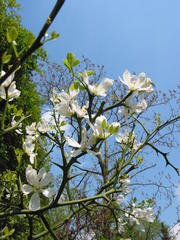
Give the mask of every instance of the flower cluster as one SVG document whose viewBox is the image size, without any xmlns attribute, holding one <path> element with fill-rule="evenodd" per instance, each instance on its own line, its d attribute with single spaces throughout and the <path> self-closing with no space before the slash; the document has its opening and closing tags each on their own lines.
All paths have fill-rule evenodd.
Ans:
<svg viewBox="0 0 180 240">
<path fill-rule="evenodd" d="M 123 146 L 128 146 L 135 150 L 139 147 L 139 145 L 135 136 L 134 131 L 132 132 L 128 132 L 130 131 L 126 128 L 124 132 L 125 133 L 119 133 L 116 138 L 116 141 L 122 145 Z"/>
<path fill-rule="evenodd" d="M 26 126 L 26 135 L 27 133 L 24 143 L 24 150 L 29 157 L 30 157 L 30 160 L 31 164 L 34 164 L 35 156 L 36 158 L 37 153 L 35 153 L 35 143 L 38 138 L 39 138 L 40 134 L 41 133 L 45 133 L 49 131 L 50 127 L 47 121 L 45 120 L 41 120 L 37 125 L 34 121 L 30 126 Z"/>
<path fill-rule="evenodd" d="M 155 218 L 153 208 L 149 207 L 143 209 L 139 207 L 135 207 L 137 206 L 134 204 L 132 204 L 132 208 L 130 213 L 126 213 L 125 215 L 128 219 L 131 225 L 134 223 L 138 224 L 136 225 L 141 225 L 141 221 L 152 222 L 154 222 Z"/>
<path fill-rule="evenodd" d="M 120 179 L 119 183 L 121 184 L 121 193 L 119 193 L 116 199 L 116 203 L 117 201 L 118 205 L 121 205 L 123 200 L 125 199 L 126 195 L 130 193 L 131 191 L 132 190 L 128 188 L 128 186 L 130 183 L 130 178 L 123 178 L 125 179 Z"/>
<path fill-rule="evenodd" d="M 0 98 L 4 99 L 5 100 L 7 99 L 9 102 L 13 100 L 14 99 L 18 98 L 20 96 L 21 90 L 20 92 L 17 88 L 16 90 L 16 83 L 17 82 L 13 81 L 15 75 L 14 73 L 10 75 L 0 86 Z M 1 77 L 5 75 L 7 73 L 3 71 L 1 71 L 0 76 Z"/>
<path fill-rule="evenodd" d="M 128 223 L 131 225 L 135 224 L 139 227 L 139 231 L 145 231 L 144 228 L 143 224 L 144 222 L 148 222 L 150 223 L 154 222 L 155 218 L 155 217 L 154 213 L 153 208 L 149 207 L 144 208 L 136 207 L 135 204 L 133 204 L 132 209 L 124 214 L 119 218 L 118 219 L 118 229 L 119 233 L 121 233 L 125 232 L 125 227 Z"/>
<path fill-rule="evenodd" d="M 28 184 L 22 185 L 22 190 L 25 195 L 31 194 L 29 205 L 29 209 L 34 211 L 40 209 L 40 195 L 43 194 L 46 198 L 51 198 L 57 194 L 53 188 L 49 188 L 49 184 L 53 182 L 52 174 L 46 172 L 44 168 L 41 168 L 38 173 L 33 167 L 35 160 L 37 157 L 36 144 L 41 134 L 49 133 L 51 137 L 59 135 L 53 132 L 59 130 L 63 146 L 67 146 L 72 150 L 65 152 L 64 157 L 67 158 L 76 158 L 82 154 L 87 154 L 99 155 L 101 143 L 106 139 L 117 134 L 116 141 L 123 147 L 127 147 L 135 150 L 139 148 L 134 132 L 135 131 L 129 131 L 128 127 L 125 131 L 118 134 L 120 128 L 120 122 L 115 122 L 109 123 L 105 115 L 103 115 L 103 111 L 100 113 L 88 111 L 91 107 L 88 101 L 84 104 L 79 104 L 78 99 L 81 88 L 87 90 L 89 98 L 93 99 L 96 97 L 105 97 L 109 89 L 113 86 L 114 80 L 105 77 L 99 84 L 90 85 L 88 73 L 84 71 L 78 85 L 72 84 L 66 93 L 64 90 L 59 93 L 53 90 L 51 101 L 53 105 L 53 109 L 51 113 L 51 120 L 47 121 L 43 119 L 38 123 L 33 122 L 30 126 L 26 126 L 26 136 L 23 144 L 24 150 L 29 157 L 31 165 L 28 165 L 26 169 L 26 177 Z M 147 103 L 143 96 L 152 92 L 153 88 L 151 80 L 143 73 L 138 75 L 140 76 L 132 75 L 127 71 L 125 71 L 121 80 L 128 87 L 130 94 L 122 106 L 124 108 L 118 109 L 118 113 L 124 115 L 128 126 L 128 115 L 136 113 L 139 114 L 147 108 Z M 3 82 L 0 87 L 0 97 L 5 100 L 11 101 L 20 95 L 20 91 L 16 89 L 16 84 L 13 82 L 14 74 L 13 74 Z M 132 223 L 134 220 L 138 225 L 141 219 L 146 219 L 146 221 L 153 221 L 153 214 L 151 209 L 142 210 L 141 208 L 133 207 L 133 211 L 126 214 Z M 120 206 L 123 200 L 130 191 L 127 186 L 129 185 L 131 179 L 127 178 L 128 179 L 120 179 L 121 191 L 117 198 L 117 202 Z M 78 127 L 79 127 L 78 136 L 74 137 L 70 130 L 68 134 L 71 136 L 64 135 L 64 132 L 61 127 L 62 123 L 63 118 L 63 125 L 72 121 L 76 122 Z M 20 124 L 16 130 L 17 133 L 22 134 L 22 132 Z M 17 123 L 14 116 L 11 125 L 15 127 Z M 122 219 L 118 219 L 121 224 L 121 228 L 123 229 L 124 224 Z M 133 99 L 138 92 L 140 99 L 136 97 L 136 101 Z M 5 74 L 2 70 L 1 77 Z"/>
</svg>

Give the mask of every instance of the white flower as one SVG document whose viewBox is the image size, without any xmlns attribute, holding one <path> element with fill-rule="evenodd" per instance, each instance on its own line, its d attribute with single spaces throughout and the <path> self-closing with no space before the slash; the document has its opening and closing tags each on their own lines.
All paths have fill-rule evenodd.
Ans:
<svg viewBox="0 0 180 240">
<path fill-rule="evenodd" d="M 131 104 L 131 108 L 132 108 L 134 112 L 139 113 L 141 113 L 143 111 L 147 108 L 147 103 L 145 99 L 141 99 L 141 101 L 132 105 Z"/>
<path fill-rule="evenodd" d="M 127 85 L 129 90 L 132 91 L 136 91 L 150 93 L 153 91 L 153 87 L 151 79 L 146 77 L 145 73 L 141 73 L 137 76 L 134 74 L 130 75 L 132 74 L 127 70 L 126 70 L 123 75 L 123 79 L 120 78 L 120 81 L 126 85 Z"/>
<path fill-rule="evenodd" d="M 36 135 L 37 133 L 36 128 L 36 124 L 34 121 L 30 126 L 26 126 L 26 132 L 27 134 L 33 136 L 31 135 Z"/>
<path fill-rule="evenodd" d="M 128 217 L 131 225 L 132 224 L 135 222 L 138 226 L 139 225 L 142 223 L 139 221 L 154 222 L 155 218 L 153 209 L 150 207 L 143 209 L 140 208 L 135 206 L 135 204 L 132 204 L 133 208 L 131 214 L 128 214 Z"/>
<path fill-rule="evenodd" d="M 106 96 L 107 92 L 109 89 L 113 84 L 114 80 L 108 78 L 104 78 L 100 83 L 101 84 L 95 85 L 93 85 L 89 84 L 89 79 L 88 75 L 86 71 L 84 71 L 83 76 L 83 80 L 90 93 L 93 95 L 100 96 Z"/>
<path fill-rule="evenodd" d="M 14 80 L 13 82 L 14 74 L 13 72 L 1 85 L 0 88 L 0 98 L 4 99 L 5 101 L 8 96 L 8 101 L 12 101 L 14 98 L 18 98 L 20 95 L 21 91 L 20 91 L 16 89 L 16 84 Z M 1 77 L 5 75 L 5 72 L 3 71 L 1 71 Z M 8 88 L 7 95 L 6 97 L 6 92 L 5 88 Z"/>
<path fill-rule="evenodd" d="M 72 111 L 70 107 L 69 102 L 64 100 L 60 100 L 62 101 L 58 103 L 55 105 L 55 111 L 59 114 L 63 116 L 70 116 L 72 115 Z"/>
<path fill-rule="evenodd" d="M 29 126 L 26 126 L 26 132 L 27 134 L 23 145 L 24 149 L 24 150 L 30 158 L 31 165 L 32 164 L 34 164 L 34 160 L 37 155 L 34 151 L 35 151 L 35 142 L 39 136 L 39 134 L 37 130 L 38 127 L 41 129 L 39 130 L 43 130 L 44 128 L 42 127 L 45 127 L 40 124 L 42 123 L 39 123 L 39 126 L 34 122 Z"/>
<path fill-rule="evenodd" d="M 30 156 L 34 153 L 35 147 L 35 143 L 34 145 L 33 140 L 29 135 L 25 140 L 23 145 L 24 147 L 24 149 L 28 156 Z M 34 158 L 34 157 L 31 158 L 31 162 L 33 165 L 34 161 L 33 162 Z"/>
<path fill-rule="evenodd" d="M 84 106 L 81 108 L 79 107 L 81 106 L 79 106 L 77 101 L 74 101 L 72 104 L 72 111 L 75 112 L 78 118 L 83 118 L 85 115 L 87 111 L 86 108 L 86 106 Z"/>
<path fill-rule="evenodd" d="M 53 132 L 57 131 L 61 130 L 59 131 L 64 131 L 68 129 L 68 125 L 65 120 L 66 120 L 64 116 L 60 116 L 56 111 L 56 113 L 53 111 L 49 111 L 45 112 L 42 116 L 42 121 L 46 121 L 50 129 L 49 130 Z"/>
<path fill-rule="evenodd" d="M 48 132 L 50 129 L 49 123 L 45 120 L 43 118 L 37 125 L 37 129 L 39 132 L 44 133 Z"/>
<path fill-rule="evenodd" d="M 11 101 L 15 98 L 18 98 L 20 96 L 21 90 L 20 92 L 17 88 L 16 90 L 16 84 L 14 80 L 9 87 L 8 90 L 8 95 L 9 101 Z"/>
<path fill-rule="evenodd" d="M 5 101 L 6 97 L 6 92 L 4 87 L 0 86 L 0 98 L 4 99 Z"/>
<path fill-rule="evenodd" d="M 34 169 L 33 169 L 31 165 L 28 165 L 27 169 L 26 167 L 26 176 L 27 182 L 30 184 L 24 184 L 22 187 L 22 192 L 26 195 L 33 193 L 30 200 L 29 205 L 29 209 L 33 211 L 40 209 L 40 199 L 39 194 L 41 193 L 45 196 L 49 198 L 56 194 L 55 190 L 51 188 L 45 188 L 46 186 L 50 184 L 53 180 L 52 174 L 46 172 L 44 168 L 41 168 L 37 175 L 37 171 Z"/>
<path fill-rule="evenodd" d="M 126 146 L 128 144 L 132 145 L 133 149 L 136 150 L 139 146 L 137 142 L 137 140 L 134 133 L 135 132 L 129 133 L 129 130 L 127 129 L 125 129 L 124 133 L 119 133 L 117 137 L 116 136 L 116 140 L 118 143 L 122 143 L 121 144 Z"/>
<path fill-rule="evenodd" d="M 100 153 L 87 149 L 89 148 L 87 147 L 89 147 L 91 143 L 91 139 L 88 140 L 87 137 L 87 131 L 84 127 L 82 130 L 82 137 L 81 142 L 80 144 L 72 138 L 68 137 L 66 137 L 66 140 L 69 146 L 76 148 L 78 149 L 70 152 L 72 153 L 70 155 L 71 157 L 75 157 L 77 156 L 82 152 L 87 152 L 91 154 L 95 154 L 96 155 Z"/>
<path fill-rule="evenodd" d="M 62 92 L 58 94 L 54 89 L 53 91 L 51 100 L 53 103 L 54 104 L 59 103 L 61 101 L 65 101 L 69 103 L 71 102 L 73 98 L 77 97 L 77 96 L 79 92 L 79 90 L 74 89 L 73 90 L 70 86 L 69 93 L 67 93 L 63 90 Z"/>
<path fill-rule="evenodd" d="M 5 88 L 9 86 L 13 80 L 15 75 L 15 73 L 13 73 L 0 85 Z M 7 73 L 5 71 L 1 71 L 1 77 L 2 77 Z"/>
<path fill-rule="evenodd" d="M 146 100 L 142 98 L 143 99 L 139 100 L 141 101 L 136 103 L 128 101 L 125 102 L 125 107 L 124 105 L 123 109 L 119 109 L 118 113 L 124 115 L 127 123 L 128 119 L 128 116 L 129 114 L 138 113 L 138 114 L 145 110 L 147 108 L 147 104 Z"/>
<path fill-rule="evenodd" d="M 95 121 L 95 123 L 93 126 L 92 124 L 90 125 L 96 138 L 100 138 L 101 139 L 105 138 L 109 136 L 108 125 L 107 120 L 105 116 L 101 115 L 102 116 L 97 117 Z"/>
<path fill-rule="evenodd" d="M 76 97 L 77 97 L 78 93 L 79 93 L 79 89 L 72 89 L 70 86 L 69 90 L 69 94 L 71 98 L 72 99 Z"/>
<path fill-rule="evenodd" d="M 110 125 L 109 125 L 105 116 L 101 115 L 100 116 L 96 118 L 94 126 L 91 122 L 90 123 L 88 116 L 85 117 L 87 122 L 93 131 L 93 134 L 95 138 L 103 139 L 109 137 L 111 135 L 112 135 L 116 134 L 120 127 L 120 123 L 116 122 L 115 122 Z"/>
<path fill-rule="evenodd" d="M 34 153 L 32 150 L 32 153 L 31 151 L 29 155 L 30 157 L 30 163 L 33 164 L 34 164 L 34 161 L 37 155 L 37 153 Z"/>
<path fill-rule="evenodd" d="M 118 231 L 120 234 L 124 232 L 125 230 L 124 226 L 128 223 L 126 222 L 124 222 L 123 218 L 118 218 Z"/>
<path fill-rule="evenodd" d="M 126 178 L 124 179 L 120 179 L 120 183 L 122 183 L 123 187 L 126 187 L 129 183 L 130 185 L 130 178 Z"/>
<path fill-rule="evenodd" d="M 21 123 L 17 125 L 17 123 L 15 119 L 15 117 L 14 115 L 11 122 L 11 126 L 13 127 L 17 126 L 16 127 L 15 133 L 16 132 L 21 135 L 22 134 L 23 134 L 21 127 L 22 127 L 22 123 Z"/>
</svg>

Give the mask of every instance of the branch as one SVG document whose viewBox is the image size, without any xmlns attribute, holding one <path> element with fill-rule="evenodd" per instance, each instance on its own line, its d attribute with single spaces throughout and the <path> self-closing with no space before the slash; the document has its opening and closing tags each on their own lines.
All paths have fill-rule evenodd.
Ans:
<svg viewBox="0 0 180 240">
<path fill-rule="evenodd" d="M 54 240 L 58 240 L 58 239 L 54 233 L 46 219 L 43 214 L 40 214 L 40 216 L 44 224 L 48 231 L 51 235 Z"/>
<path fill-rule="evenodd" d="M 180 174 L 179 169 L 174 166 L 168 159 L 167 157 L 168 153 L 163 152 L 150 143 L 147 143 L 147 145 L 148 145 L 153 149 L 155 150 L 157 155 L 159 155 L 159 154 L 163 156 L 166 162 L 166 166 L 170 165 L 168 166 L 171 166 L 177 173 L 179 177 Z"/>
<path fill-rule="evenodd" d="M 0 84 L 2 84 L 17 68 L 34 52 L 39 48 L 43 45 L 42 44 L 41 40 L 44 36 L 48 29 L 51 25 L 53 21 L 63 5 L 65 1 L 66 0 L 58 0 L 55 5 L 49 16 L 46 21 L 40 32 L 38 36 L 32 45 L 24 54 L 20 59 L 16 59 L 13 65 L 10 69 L 0 80 Z"/>
</svg>

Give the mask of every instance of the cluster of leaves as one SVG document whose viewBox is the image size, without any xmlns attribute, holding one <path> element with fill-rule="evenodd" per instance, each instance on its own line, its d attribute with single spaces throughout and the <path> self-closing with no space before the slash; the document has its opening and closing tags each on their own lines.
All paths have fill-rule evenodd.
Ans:
<svg viewBox="0 0 180 240">
<path fill-rule="evenodd" d="M 0 63 L 1 69 L 8 71 L 15 61 L 20 58 L 23 53 L 30 47 L 35 39 L 33 34 L 21 25 L 21 20 L 18 11 L 20 5 L 16 3 L 16 0 L 0 0 L 0 44 Z M 1 203 L 6 203 L 2 209 L 6 209 L 10 205 L 16 205 L 20 201 L 16 184 L 18 175 L 24 173 L 25 166 L 28 159 L 23 152 L 22 144 L 23 140 L 23 135 L 19 136 L 14 132 L 9 133 L 9 134 L 1 136 L 0 145 L 0 173 L 1 179 L 0 190 L 2 194 L 0 198 Z M 33 71 L 39 72 L 38 66 L 40 61 L 44 60 L 46 57 L 46 53 L 43 49 L 39 49 L 36 53 L 33 54 L 27 59 L 26 63 L 21 66 L 16 73 L 15 79 L 18 87 L 21 91 L 21 97 L 16 102 L 16 104 L 8 105 L 5 123 L 11 123 L 12 116 L 16 116 L 17 119 L 23 116 L 29 116 L 24 122 L 23 124 L 29 124 L 33 121 L 37 121 L 40 119 L 41 105 L 41 101 L 36 89 L 36 84 L 32 81 Z M 24 239 L 28 231 L 28 222 L 17 216 L 0 223 L 0 227 L 1 231 L 5 231 L 7 235 L 11 235 L 11 238 L 18 239 Z M 40 166 L 46 164 L 48 167 L 48 160 L 45 164 L 46 143 L 44 141 L 43 145 L 39 143 L 39 149 L 38 151 L 42 159 L 39 163 Z M 4 101 L 0 101 L 0 118 L 1 120 L 4 109 Z M 7 190 L 10 195 L 14 194 L 18 197 L 11 197 L 5 200 L 3 195 Z M 14 229 L 12 233 L 10 230 Z"/>
</svg>

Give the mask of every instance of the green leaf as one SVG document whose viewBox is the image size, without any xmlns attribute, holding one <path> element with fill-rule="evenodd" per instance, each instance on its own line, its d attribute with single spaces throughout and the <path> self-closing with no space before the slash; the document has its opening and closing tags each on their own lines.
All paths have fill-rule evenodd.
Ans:
<svg viewBox="0 0 180 240">
<path fill-rule="evenodd" d="M 94 70 L 90 70 L 88 71 L 87 72 L 88 76 L 94 75 Z"/>
<path fill-rule="evenodd" d="M 77 90 L 79 87 L 79 83 L 75 82 L 72 84 L 71 84 L 70 88 L 73 90 Z"/>
<path fill-rule="evenodd" d="M 153 200 L 151 198 L 147 200 L 148 205 L 149 204 L 153 204 Z"/>
<path fill-rule="evenodd" d="M 114 129 L 112 125 L 109 127 L 109 132 L 112 136 L 113 135 Z"/>
<path fill-rule="evenodd" d="M 16 157 L 19 165 L 20 165 L 22 156 L 23 156 L 23 151 L 21 149 L 17 148 L 15 150 Z"/>
<path fill-rule="evenodd" d="M 5 235 L 4 236 L 0 236 L 0 239 L 6 239 L 10 236 L 15 232 L 15 229 L 11 229 L 10 232 L 7 226 L 3 229 L 3 231 Z"/>
<path fill-rule="evenodd" d="M 2 62 L 3 64 L 7 64 L 11 59 L 12 55 L 11 54 L 7 54 L 7 52 L 5 52 L 2 56 Z"/>
<path fill-rule="evenodd" d="M 3 230 L 4 233 L 7 234 L 9 233 L 9 230 L 7 226 L 5 226 Z"/>
<path fill-rule="evenodd" d="M 80 85 L 79 88 L 81 91 L 85 90 L 86 88 L 82 85 Z"/>
<path fill-rule="evenodd" d="M 31 47 L 35 39 L 34 38 L 33 34 L 31 33 L 29 33 L 25 38 L 24 40 L 25 44 L 29 47 Z"/>
<path fill-rule="evenodd" d="M 67 55 L 67 60 L 72 67 L 72 65 L 73 63 L 75 58 L 72 52 L 69 52 Z"/>
<path fill-rule="evenodd" d="M 108 128 L 108 124 L 105 119 L 102 121 L 102 127 L 103 129 L 107 129 Z"/>
<path fill-rule="evenodd" d="M 142 163 L 144 160 L 144 158 L 137 155 L 136 157 L 135 155 L 136 160 L 140 163 Z"/>
<path fill-rule="evenodd" d="M 54 31 L 52 32 L 51 33 L 51 39 L 54 40 L 56 39 L 61 35 L 59 34 Z"/>
<path fill-rule="evenodd" d="M 65 120 L 64 122 L 63 120 L 60 125 L 61 126 L 65 126 L 66 124 Z"/>
<path fill-rule="evenodd" d="M 74 82 L 74 86 L 76 90 L 79 88 L 79 84 L 80 85 L 78 80 L 75 80 Z"/>
<path fill-rule="evenodd" d="M 17 111 L 16 116 L 18 117 L 22 116 L 23 112 L 22 108 L 21 108 Z"/>
<path fill-rule="evenodd" d="M 78 60 L 77 58 L 73 63 L 73 67 L 77 66 L 80 62 L 79 58 Z"/>
<path fill-rule="evenodd" d="M 7 31 L 6 38 L 7 36 L 7 40 L 10 44 L 11 43 L 15 40 L 16 40 L 16 39 L 18 36 L 18 32 L 16 28 L 17 27 L 12 26 L 14 27 L 9 28 Z"/>
<path fill-rule="evenodd" d="M 66 60 L 68 59 L 64 59 L 63 64 L 64 62 L 64 65 L 68 68 L 70 72 L 72 72 L 72 68 L 68 61 Z"/>
</svg>

